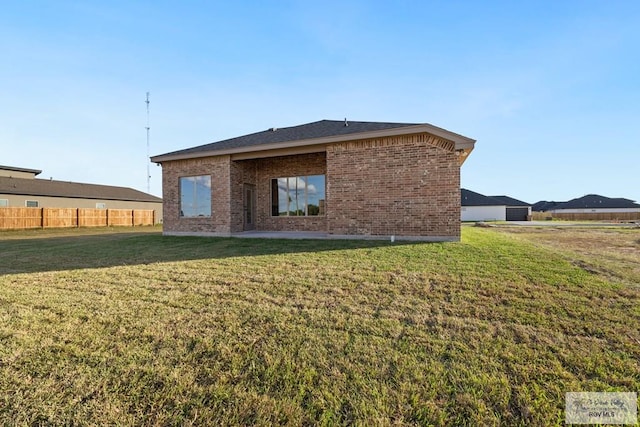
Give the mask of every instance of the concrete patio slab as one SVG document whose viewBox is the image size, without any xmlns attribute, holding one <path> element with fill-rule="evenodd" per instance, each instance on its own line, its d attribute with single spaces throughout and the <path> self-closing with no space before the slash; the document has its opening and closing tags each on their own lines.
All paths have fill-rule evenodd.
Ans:
<svg viewBox="0 0 640 427">
<path fill-rule="evenodd" d="M 245 238 L 262 238 L 285 239 L 328 239 L 327 233 L 319 232 L 288 232 L 266 231 L 247 231 L 243 232 L 237 233 L 232 233 L 230 237 Z"/>
</svg>

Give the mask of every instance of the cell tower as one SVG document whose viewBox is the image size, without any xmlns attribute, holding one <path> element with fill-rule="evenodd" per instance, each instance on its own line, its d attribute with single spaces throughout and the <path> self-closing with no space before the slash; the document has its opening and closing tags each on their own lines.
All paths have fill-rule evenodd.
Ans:
<svg viewBox="0 0 640 427">
<path fill-rule="evenodd" d="M 151 179 L 150 172 L 150 137 L 149 114 L 149 105 L 150 103 L 149 98 L 150 92 L 146 92 L 146 112 L 147 116 L 146 131 L 146 138 L 147 156 L 146 160 L 147 168 L 147 193 L 150 193 L 150 177 Z"/>
</svg>

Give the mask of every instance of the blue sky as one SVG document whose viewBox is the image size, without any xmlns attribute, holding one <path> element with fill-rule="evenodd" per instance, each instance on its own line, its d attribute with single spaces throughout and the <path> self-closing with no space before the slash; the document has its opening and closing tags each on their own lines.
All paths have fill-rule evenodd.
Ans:
<svg viewBox="0 0 640 427">
<path fill-rule="evenodd" d="M 323 119 L 430 123 L 478 140 L 476 148 L 462 168 L 462 186 L 487 195 L 509 195 L 532 203 L 539 200 L 565 200 L 591 193 L 640 200 L 640 2 L 634 1 L 292 1 L 138 1 L 33 1 L 3 1 L 0 16 L 0 164 L 43 170 L 43 178 L 126 186 L 147 191 L 147 165 L 145 93 L 150 91 L 151 156 L 276 127 L 291 126 Z M 151 193 L 161 196 L 161 167 L 151 166 Z"/>
</svg>

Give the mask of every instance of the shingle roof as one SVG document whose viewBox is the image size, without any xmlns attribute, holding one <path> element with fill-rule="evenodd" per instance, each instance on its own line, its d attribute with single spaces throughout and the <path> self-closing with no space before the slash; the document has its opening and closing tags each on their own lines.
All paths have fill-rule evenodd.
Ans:
<svg viewBox="0 0 640 427">
<path fill-rule="evenodd" d="M 39 179 L 0 177 L 0 194 L 59 197 L 93 199 L 117 200 L 132 201 L 155 202 L 162 202 L 161 198 L 136 190 L 130 188 L 92 184 Z"/>
<path fill-rule="evenodd" d="M 635 203 L 631 200 L 623 198 L 610 198 L 594 194 L 590 194 L 582 197 L 573 199 L 569 201 L 560 204 L 552 209 L 586 209 L 609 208 L 640 208 L 640 204 Z"/>
<path fill-rule="evenodd" d="M 488 196 L 490 197 L 501 202 L 501 204 L 503 204 L 510 207 L 516 206 L 520 206 L 525 207 L 531 206 L 530 204 L 520 200 L 512 198 L 512 197 L 501 195 L 503 196 Z"/>
<path fill-rule="evenodd" d="M 214 155 L 216 151 L 229 150 L 238 150 L 251 147 L 257 150 L 269 145 L 298 141 L 310 141 L 333 137 L 347 136 L 362 133 L 381 131 L 419 126 L 427 128 L 437 135 L 444 135 L 450 139 L 459 141 L 469 147 L 473 148 L 474 140 L 428 124 L 409 123 L 373 122 L 332 120 L 323 120 L 296 126 L 280 128 L 274 128 L 242 136 L 163 154 L 151 157 L 151 161 L 160 162 L 172 157 L 181 156 L 187 157 L 192 154 L 196 158 L 198 154 L 207 153 Z"/>
<path fill-rule="evenodd" d="M 486 196 L 463 188 L 461 191 L 461 206 L 505 206 L 505 203 L 491 197 Z"/>
<path fill-rule="evenodd" d="M 538 201 L 532 205 L 532 211 L 539 212 L 543 212 L 548 211 L 553 209 L 560 204 L 564 203 L 562 202 L 548 201 Z"/>
</svg>

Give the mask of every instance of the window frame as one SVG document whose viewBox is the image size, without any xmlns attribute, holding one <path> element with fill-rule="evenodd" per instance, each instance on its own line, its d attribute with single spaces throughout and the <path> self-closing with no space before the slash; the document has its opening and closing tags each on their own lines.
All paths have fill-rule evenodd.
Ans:
<svg viewBox="0 0 640 427">
<path fill-rule="evenodd" d="M 277 177 L 270 179 L 271 204 L 270 213 L 272 218 L 284 217 L 285 218 L 298 218 L 323 217 L 327 214 L 324 209 L 320 209 L 320 200 L 326 200 L 326 174 L 307 174 L 309 175 L 304 175 Z M 288 201 L 286 215 L 280 215 L 279 184 L 279 180 L 283 179 L 287 181 L 287 195 L 290 191 L 289 184 L 293 179 L 296 184 L 296 191 L 300 190 L 298 186 L 299 181 L 301 180 L 305 183 L 303 199 L 304 214 L 300 215 L 290 215 L 291 211 L 291 201 Z M 322 191 L 324 198 L 318 200 L 318 214 L 314 215 L 309 214 L 309 194 L 308 190 L 309 184 L 309 179 L 315 177 L 323 177 L 323 191 Z M 278 214 L 274 214 L 276 207 Z"/>
<path fill-rule="evenodd" d="M 212 175 L 208 174 L 204 174 L 200 175 L 187 175 L 178 177 L 179 197 L 179 219 L 210 218 L 213 216 L 213 209 L 212 204 L 213 200 L 212 187 Z M 195 214 L 193 215 L 185 215 L 184 211 L 185 211 L 183 203 L 183 183 L 185 179 L 193 179 L 193 198 Z M 199 212 L 198 208 L 204 208 L 205 205 L 200 206 L 198 203 L 198 194 L 197 190 L 198 184 L 198 178 L 208 178 L 208 200 L 209 202 L 207 208 L 202 215 Z"/>
<path fill-rule="evenodd" d="M 41 206 L 39 206 L 39 201 L 37 200 L 25 200 L 25 207 L 37 208 Z M 35 203 L 35 206 L 29 206 L 29 203 Z"/>
<path fill-rule="evenodd" d="M 9 200 L 7 199 L 0 199 L 0 207 L 9 207 Z"/>
</svg>

